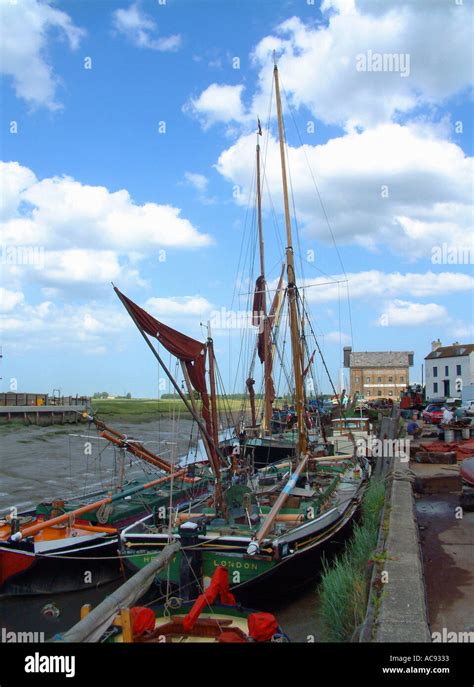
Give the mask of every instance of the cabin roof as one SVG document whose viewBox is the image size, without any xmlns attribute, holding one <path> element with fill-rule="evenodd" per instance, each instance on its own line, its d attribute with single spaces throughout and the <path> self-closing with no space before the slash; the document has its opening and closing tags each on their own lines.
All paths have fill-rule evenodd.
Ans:
<svg viewBox="0 0 474 687">
<path fill-rule="evenodd" d="M 381 352 L 350 352 L 349 368 L 391 368 L 408 367 L 413 365 L 413 351 L 385 351 Z"/>
<path fill-rule="evenodd" d="M 433 351 L 430 352 L 425 358 L 425 360 L 430 359 L 434 359 L 450 357 L 460 357 L 467 356 L 474 351 L 474 344 L 456 344 L 449 346 L 440 346 Z"/>
</svg>

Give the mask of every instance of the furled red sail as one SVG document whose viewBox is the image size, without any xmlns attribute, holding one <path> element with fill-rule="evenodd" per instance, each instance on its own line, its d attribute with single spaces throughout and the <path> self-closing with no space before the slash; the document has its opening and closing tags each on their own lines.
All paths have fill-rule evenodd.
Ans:
<svg viewBox="0 0 474 687">
<path fill-rule="evenodd" d="M 303 378 L 305 378 L 314 360 L 314 355 L 315 357 L 316 350 L 314 350 L 310 358 L 306 367 L 303 372 Z"/>
<path fill-rule="evenodd" d="M 261 327 L 263 321 L 265 309 L 264 308 L 264 300 L 266 296 L 265 291 L 265 282 L 264 277 L 260 275 L 256 280 L 253 303 L 252 312 L 252 322 L 253 326 Z"/>
<path fill-rule="evenodd" d="M 163 345 L 165 349 L 185 364 L 192 386 L 201 394 L 202 406 L 202 414 L 209 436 L 213 436 L 210 409 L 210 405 L 205 376 L 206 364 L 207 345 L 177 331 L 159 321 L 123 294 L 118 288 L 113 287 L 129 312 L 147 334 L 154 337 Z M 211 445 L 212 455 L 217 462 L 215 448 Z"/>
</svg>

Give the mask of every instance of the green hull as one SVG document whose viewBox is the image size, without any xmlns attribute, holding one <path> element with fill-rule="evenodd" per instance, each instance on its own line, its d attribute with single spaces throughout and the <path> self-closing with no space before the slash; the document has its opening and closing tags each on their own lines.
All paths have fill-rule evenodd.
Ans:
<svg viewBox="0 0 474 687">
<path fill-rule="evenodd" d="M 95 510 L 83 514 L 80 519 L 94 525 L 98 524 L 106 526 L 121 526 L 136 519 L 145 514 L 162 507 L 168 508 L 170 504 L 170 484 L 163 484 L 149 490 L 144 490 Z M 91 502 L 106 498 L 110 492 L 104 490 L 95 494 L 92 498 L 75 499 L 65 500 L 63 506 L 58 510 L 54 511 L 53 504 L 48 502 L 40 503 L 36 509 L 36 515 L 47 519 L 64 512 L 69 512 Z M 209 477 L 203 477 L 198 484 L 185 484 L 180 487 L 174 486 L 172 497 L 173 507 L 192 499 L 194 495 L 206 494 L 212 487 L 214 482 Z M 144 478 L 127 484 L 124 490 L 148 483 L 151 478 Z"/>
<path fill-rule="evenodd" d="M 277 563 L 270 557 L 251 557 L 245 558 L 240 554 L 227 554 L 220 552 L 210 552 L 202 552 L 201 568 L 204 586 L 210 581 L 217 567 L 222 566 L 229 570 L 229 582 L 232 586 L 245 584 L 270 571 Z M 167 569 L 162 581 L 168 581 L 174 585 L 179 586 L 180 582 L 180 571 L 183 560 L 183 554 L 178 552 Z M 127 556 L 127 561 L 137 569 L 142 569 L 157 556 L 150 551 Z"/>
</svg>

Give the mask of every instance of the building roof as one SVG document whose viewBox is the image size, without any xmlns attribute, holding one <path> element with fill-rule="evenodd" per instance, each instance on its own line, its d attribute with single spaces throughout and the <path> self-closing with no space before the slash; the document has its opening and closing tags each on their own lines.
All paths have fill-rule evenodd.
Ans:
<svg viewBox="0 0 474 687">
<path fill-rule="evenodd" d="M 474 344 L 457 344 L 449 346 L 440 346 L 426 356 L 425 359 L 433 359 L 451 357 L 460 357 L 467 356 L 474 351 Z"/>
<path fill-rule="evenodd" d="M 407 367 L 413 365 L 413 351 L 387 351 L 383 352 L 350 352 L 350 368 L 388 368 Z"/>
</svg>

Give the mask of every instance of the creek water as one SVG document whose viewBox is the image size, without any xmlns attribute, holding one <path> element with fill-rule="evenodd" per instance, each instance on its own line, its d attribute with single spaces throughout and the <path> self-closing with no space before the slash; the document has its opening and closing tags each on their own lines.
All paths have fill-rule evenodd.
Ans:
<svg viewBox="0 0 474 687">
<path fill-rule="evenodd" d="M 120 479 L 121 468 L 117 452 L 105 440 L 101 439 L 94 427 L 85 424 L 45 427 L 34 426 L 9 428 L 5 426 L 0 428 L 0 515 L 5 514 L 13 505 L 21 511 L 34 507 L 38 502 L 55 498 L 66 498 L 92 490 L 110 487 Z M 0 597 L 0 643 L 4 627 L 6 631 L 27 632 L 43 632 L 45 639 L 66 630 L 78 621 L 81 606 L 86 603 L 96 605 L 121 584 L 121 580 L 99 588 L 49 596 Z M 293 642 L 319 641 L 320 635 L 320 621 L 318 616 L 317 571 L 315 577 L 305 585 L 296 589 L 286 588 L 278 597 L 259 609 L 273 612 Z M 187 453 L 194 427 L 190 419 L 180 419 L 179 424 L 168 418 L 140 423 L 114 421 L 110 423 L 125 435 L 139 440 L 156 453 L 172 460 Z M 126 477 L 132 479 L 143 475 L 143 469 L 136 461 L 132 462 L 127 458 L 124 464 Z"/>
</svg>

